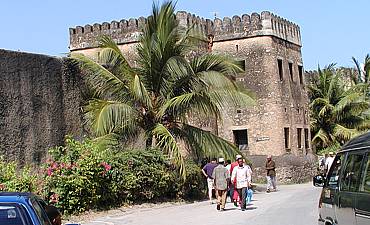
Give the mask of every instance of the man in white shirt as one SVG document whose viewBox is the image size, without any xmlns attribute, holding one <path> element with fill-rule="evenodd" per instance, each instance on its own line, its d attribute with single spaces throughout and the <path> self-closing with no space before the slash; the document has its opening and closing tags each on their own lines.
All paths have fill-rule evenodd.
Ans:
<svg viewBox="0 0 370 225">
<path fill-rule="evenodd" d="M 333 152 L 329 152 L 329 157 L 327 157 L 325 161 L 325 165 L 326 173 L 328 173 L 332 164 L 334 160 L 334 154 Z"/>
<path fill-rule="evenodd" d="M 237 191 L 239 195 L 239 197 L 241 209 L 243 212 L 246 208 L 246 192 L 251 183 L 251 172 L 250 168 L 244 165 L 243 159 L 238 159 L 238 166 L 233 169 L 231 180 L 236 180 L 236 184 L 235 186 Z"/>
</svg>

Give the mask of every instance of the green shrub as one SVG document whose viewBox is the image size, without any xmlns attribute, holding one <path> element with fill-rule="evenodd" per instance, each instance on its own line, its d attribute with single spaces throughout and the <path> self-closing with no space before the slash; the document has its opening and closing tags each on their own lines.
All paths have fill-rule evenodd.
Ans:
<svg viewBox="0 0 370 225">
<path fill-rule="evenodd" d="M 201 174 L 199 166 L 190 161 L 186 163 L 188 175 L 188 179 L 183 181 L 175 168 L 173 168 L 165 155 L 158 149 L 114 151 L 109 149 L 105 150 L 99 149 L 95 143 L 89 140 L 78 142 L 68 136 L 65 147 L 57 147 L 50 150 L 51 160 L 45 165 L 45 181 L 44 194 L 53 193 L 59 198 L 56 204 L 62 211 L 68 214 L 77 213 L 96 208 L 107 208 L 119 206 L 125 203 L 135 203 L 179 197 L 186 198 L 194 198 L 202 196 L 204 186 L 204 180 Z"/>
<path fill-rule="evenodd" d="M 178 185 L 177 190 L 177 196 L 178 198 L 189 199 L 200 199 L 205 197 L 205 191 L 207 187 L 206 180 L 203 175 L 202 175 L 200 166 L 192 161 L 193 160 L 187 160 L 185 163 L 187 174 L 187 179 L 184 181 L 177 176 L 177 181 Z"/>
<path fill-rule="evenodd" d="M 0 157 L 0 190 L 4 191 L 13 192 L 34 192 L 39 193 L 39 184 L 41 181 L 35 173 L 32 173 L 32 169 L 28 166 L 20 169 L 17 164 L 18 163 L 12 162 L 6 162 L 3 157 Z"/>
</svg>

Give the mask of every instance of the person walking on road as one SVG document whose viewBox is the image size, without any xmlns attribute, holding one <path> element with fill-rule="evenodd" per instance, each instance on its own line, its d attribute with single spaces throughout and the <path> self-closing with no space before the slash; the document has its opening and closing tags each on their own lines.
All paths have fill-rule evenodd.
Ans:
<svg viewBox="0 0 370 225">
<path fill-rule="evenodd" d="M 252 199 L 253 194 L 252 185 L 252 179 L 251 179 L 253 172 L 252 168 L 249 166 L 245 159 L 243 159 L 244 165 L 247 168 L 248 172 L 248 177 L 250 177 L 249 184 L 249 186 L 247 190 L 246 191 L 246 203 L 247 205 L 250 204 L 250 203 Z"/>
<path fill-rule="evenodd" d="M 212 193 L 214 186 L 214 180 L 212 176 L 214 168 L 217 167 L 216 159 L 214 157 L 209 164 L 208 162 L 203 168 L 202 171 L 203 175 L 207 178 L 208 194 L 210 203 L 213 204 L 212 199 Z"/>
<path fill-rule="evenodd" d="M 217 202 L 217 210 L 221 210 L 222 212 L 225 208 L 226 202 L 226 198 L 228 186 L 228 181 L 229 183 L 230 176 L 227 169 L 224 165 L 224 158 L 219 158 L 219 164 L 213 171 L 212 176 L 214 179 L 214 184 L 216 192 Z"/>
<path fill-rule="evenodd" d="M 235 191 L 235 182 L 237 182 L 233 179 L 231 179 L 230 184 L 230 197 L 232 202 L 234 202 L 234 205 L 237 206 L 237 204 L 239 196 L 237 191 Z M 236 155 L 236 161 L 232 163 L 231 162 L 230 169 L 230 176 L 231 176 L 235 167 L 238 167 L 239 163 L 238 162 L 239 159 L 242 159 L 242 156 L 240 155 Z"/>
<path fill-rule="evenodd" d="M 231 176 L 230 170 L 231 168 L 231 160 L 227 160 L 225 164 L 225 168 L 227 169 L 229 176 L 230 178 Z M 230 179 L 229 180 L 227 193 L 227 197 L 230 197 L 230 202 L 234 202 L 232 200 L 231 188 Z"/>
<path fill-rule="evenodd" d="M 251 181 L 251 176 L 249 168 L 244 165 L 243 159 L 238 159 L 238 166 L 233 169 L 232 175 L 231 179 L 236 181 L 235 186 L 239 196 L 240 206 L 242 211 L 246 210 L 246 195 L 248 187 L 250 187 Z"/>
<path fill-rule="evenodd" d="M 334 152 L 329 152 L 329 155 L 325 161 L 325 168 L 326 174 L 328 173 L 332 164 L 334 160 Z"/>
<path fill-rule="evenodd" d="M 267 176 L 266 174 L 267 182 L 267 188 L 266 192 L 268 193 L 272 191 L 276 191 L 276 178 L 275 163 L 272 159 L 272 156 L 268 154 L 266 164 L 266 168 Z"/>
</svg>

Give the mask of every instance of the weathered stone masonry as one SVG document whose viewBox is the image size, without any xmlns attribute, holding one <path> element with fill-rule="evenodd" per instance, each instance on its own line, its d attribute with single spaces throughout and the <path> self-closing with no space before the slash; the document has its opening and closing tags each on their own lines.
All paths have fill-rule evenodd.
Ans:
<svg viewBox="0 0 370 225">
<path fill-rule="evenodd" d="M 80 90 L 81 86 L 78 78 L 71 72 L 68 64 L 63 59 L 42 55 L 0 50 L 0 155 L 4 155 L 6 160 L 15 160 L 21 163 L 28 162 L 38 163 L 43 160 L 49 147 L 53 147 L 64 143 L 64 136 L 68 134 L 81 135 L 81 127 L 80 105 L 82 102 Z"/>
</svg>

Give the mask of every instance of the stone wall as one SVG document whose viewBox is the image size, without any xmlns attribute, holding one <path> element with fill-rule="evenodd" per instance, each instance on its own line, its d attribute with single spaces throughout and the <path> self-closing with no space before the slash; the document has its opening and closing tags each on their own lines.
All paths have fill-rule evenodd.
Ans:
<svg viewBox="0 0 370 225">
<path fill-rule="evenodd" d="M 71 72 L 72 68 L 62 59 L 48 56 L 26 53 L 0 50 L 0 155 L 5 155 L 7 160 L 16 160 L 21 163 L 29 162 L 38 163 L 42 161 L 47 153 L 47 149 L 54 146 L 63 144 L 65 135 L 70 134 L 77 136 L 82 135 L 82 122 L 80 112 L 80 107 L 82 99 L 80 90 L 82 81 Z"/>
<path fill-rule="evenodd" d="M 276 170 L 277 182 L 281 184 L 299 183 L 303 183 L 311 181 L 313 176 L 317 175 L 317 159 L 316 155 L 308 154 L 304 156 L 297 156 L 290 154 L 285 154 L 285 155 L 274 157 L 273 158 L 276 164 L 277 169 Z M 266 159 L 266 155 L 261 155 L 257 156 L 249 156 L 248 159 L 252 162 L 253 172 L 253 182 L 258 183 L 266 183 L 266 172 L 265 167 Z"/>
</svg>

